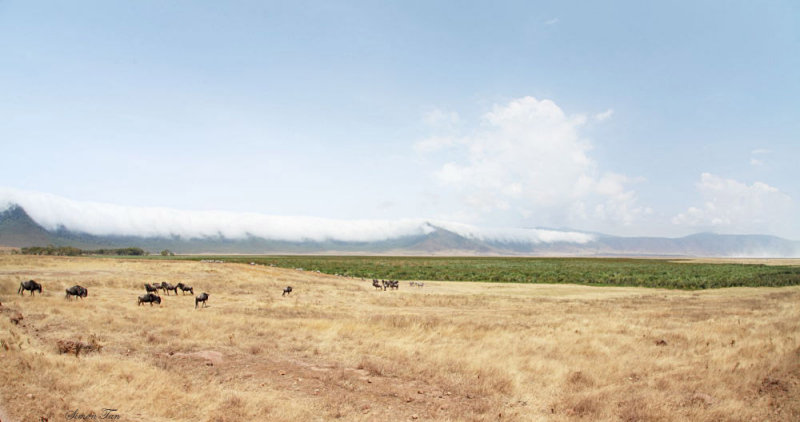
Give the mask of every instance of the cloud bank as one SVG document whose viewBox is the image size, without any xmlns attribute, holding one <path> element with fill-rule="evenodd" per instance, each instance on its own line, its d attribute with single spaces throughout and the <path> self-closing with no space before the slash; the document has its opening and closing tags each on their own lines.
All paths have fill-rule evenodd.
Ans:
<svg viewBox="0 0 800 422">
<path fill-rule="evenodd" d="M 156 207 L 131 207 L 105 203 L 76 201 L 46 193 L 30 192 L 0 187 L 0 211 L 6 210 L 13 205 L 21 205 L 33 220 L 48 230 L 56 230 L 62 227 L 68 230 L 96 235 L 120 235 L 124 236 L 197 238 L 220 237 L 231 239 L 241 239 L 252 237 L 286 241 L 324 241 L 328 240 L 354 242 L 378 241 L 407 236 L 426 235 L 440 227 L 466 237 L 475 239 L 525 243 L 562 242 L 585 243 L 594 240 L 592 235 L 581 233 L 534 229 L 487 229 L 455 222 L 418 219 L 383 220 L 343 220 L 298 216 L 276 216 L 254 213 L 242 213 L 218 211 L 190 211 Z"/>
<path fill-rule="evenodd" d="M 568 116 L 554 101 L 527 96 L 497 105 L 483 115 L 475 129 L 459 136 L 435 136 L 416 142 L 415 150 L 439 163 L 433 177 L 439 184 L 459 192 L 465 209 L 474 210 L 477 221 L 501 213 L 525 225 L 532 221 L 546 225 L 572 225 L 604 227 L 619 225 L 628 226 L 653 212 L 650 208 L 639 204 L 636 193 L 630 186 L 639 180 L 611 171 L 603 171 L 591 155 L 592 144 L 581 136 L 581 131 L 589 119 L 583 115 Z M 613 109 L 594 115 L 591 121 L 601 122 L 613 116 Z"/>
<path fill-rule="evenodd" d="M 786 222 L 792 221 L 793 203 L 791 197 L 774 187 L 762 182 L 755 182 L 751 185 L 732 179 L 728 179 L 709 173 L 702 173 L 696 187 L 703 199 L 703 205 L 689 207 L 686 211 L 675 216 L 672 220 L 673 224 L 705 229 L 712 229 L 726 231 L 734 230 L 738 232 L 777 232 L 786 226 Z"/>
</svg>

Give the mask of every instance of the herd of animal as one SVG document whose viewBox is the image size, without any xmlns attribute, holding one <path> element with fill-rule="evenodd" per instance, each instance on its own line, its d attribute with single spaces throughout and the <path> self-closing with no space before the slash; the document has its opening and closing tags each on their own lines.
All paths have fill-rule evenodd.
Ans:
<svg viewBox="0 0 800 422">
<path fill-rule="evenodd" d="M 146 294 L 139 296 L 137 306 L 148 303 L 152 306 L 155 303 L 160 305 L 162 301 L 161 297 L 157 294 L 160 289 L 168 296 L 170 291 L 174 292 L 177 297 L 179 289 L 184 296 L 188 292 L 194 296 L 194 288 L 183 283 L 177 283 L 175 286 L 167 282 L 162 282 L 159 284 L 144 283 Z M 20 283 L 18 294 L 23 295 L 25 291 L 30 291 L 31 296 L 37 291 L 42 295 L 43 289 L 41 284 L 33 280 L 29 280 Z M 76 285 L 66 289 L 65 299 L 69 299 L 73 297 L 82 299 L 88 296 L 88 289 L 79 285 Z M 395 280 L 382 280 L 372 279 L 372 287 L 383 290 L 392 289 L 399 289 L 399 281 Z M 195 297 L 195 309 L 202 303 L 204 308 L 209 297 L 209 293 L 203 292 Z M 408 284 L 413 287 L 423 287 L 425 283 L 412 281 Z M 289 294 L 293 291 L 292 286 L 287 286 L 283 291 L 282 296 Z"/>
<path fill-rule="evenodd" d="M 141 305 L 144 303 L 149 303 L 152 307 L 153 303 L 161 304 L 161 297 L 155 293 L 160 289 L 164 291 L 168 296 L 171 290 L 177 296 L 179 288 L 182 292 L 184 296 L 187 291 L 193 295 L 194 291 L 192 286 L 185 285 L 184 283 L 178 283 L 176 286 L 166 282 L 162 282 L 161 284 L 153 284 L 145 283 L 144 286 L 147 293 L 145 295 L 139 296 L 137 305 Z M 203 292 L 195 298 L 195 308 L 197 308 L 199 303 L 203 303 L 204 308 L 209 297 L 208 293 Z"/>
<path fill-rule="evenodd" d="M 164 293 L 169 296 L 170 291 L 174 292 L 177 297 L 179 288 L 184 296 L 188 292 L 194 295 L 193 287 L 183 283 L 179 283 L 175 285 L 167 282 L 163 282 L 159 284 L 153 284 L 145 283 L 144 286 L 146 294 L 139 296 L 137 304 L 139 306 L 145 303 L 149 303 L 151 306 L 155 303 L 160 305 L 162 301 L 161 297 L 156 293 L 162 289 Z M 205 307 L 209 296 L 210 295 L 204 292 L 195 297 L 195 308 L 197 308 L 199 303 L 203 303 L 203 307 Z"/>
<path fill-rule="evenodd" d="M 372 282 L 373 287 L 380 289 L 382 288 L 384 291 L 388 289 L 399 289 L 399 281 L 395 280 L 381 280 L 373 279 Z"/>
<path fill-rule="evenodd" d="M 137 306 L 148 303 L 152 306 L 155 303 L 160 305 L 162 301 L 161 297 L 156 293 L 161 289 L 167 296 L 172 290 L 177 296 L 179 288 L 184 295 L 188 292 L 194 295 L 193 287 L 180 283 L 173 285 L 167 282 L 163 282 L 159 284 L 155 284 L 144 283 L 146 294 L 139 296 Z M 21 282 L 17 293 L 23 296 L 25 291 L 30 291 L 30 295 L 33 296 L 35 292 L 43 293 L 43 286 L 39 283 L 33 280 L 27 280 L 29 281 Z M 76 285 L 66 289 L 65 299 L 69 299 L 73 297 L 82 299 L 88 296 L 88 289 L 79 285 Z M 205 308 L 209 297 L 209 293 L 203 292 L 195 297 L 195 309 L 201 302 Z M 282 296 L 289 294 L 293 291 L 292 286 L 287 286 L 283 291 Z"/>
<path fill-rule="evenodd" d="M 372 279 L 372 286 L 378 289 L 383 289 L 384 291 L 388 289 L 399 289 L 399 281 L 395 280 L 382 280 Z M 424 282 L 410 281 L 408 286 L 421 288 L 424 287 Z"/>
</svg>

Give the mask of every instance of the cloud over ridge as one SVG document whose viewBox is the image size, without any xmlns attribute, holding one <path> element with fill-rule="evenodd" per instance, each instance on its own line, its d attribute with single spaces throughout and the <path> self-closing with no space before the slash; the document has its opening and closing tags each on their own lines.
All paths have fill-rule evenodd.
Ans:
<svg viewBox="0 0 800 422">
<path fill-rule="evenodd" d="M 30 192 L 7 188 L 0 188 L 0 211 L 6 210 L 13 205 L 21 205 L 33 220 L 48 230 L 56 230 L 62 227 L 68 230 L 96 235 L 120 235 L 124 236 L 197 238 L 220 237 L 232 239 L 241 239 L 252 237 L 286 241 L 322 241 L 367 242 L 430 234 L 439 227 L 469 238 L 492 241 L 526 243 L 557 242 L 585 243 L 594 239 L 592 235 L 576 232 L 566 232 L 536 229 L 487 229 L 455 222 L 420 219 L 378 220 L 345 220 L 300 216 L 278 216 L 255 213 L 220 211 L 191 211 L 157 207 L 134 207 L 103 203 L 77 201 L 46 193 Z"/>
</svg>

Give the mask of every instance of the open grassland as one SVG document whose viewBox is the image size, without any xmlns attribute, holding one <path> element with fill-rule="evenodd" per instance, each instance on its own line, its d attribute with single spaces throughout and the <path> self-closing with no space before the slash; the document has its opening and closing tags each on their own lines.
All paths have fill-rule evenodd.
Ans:
<svg viewBox="0 0 800 422">
<path fill-rule="evenodd" d="M 522 283 L 560 283 L 611 286 L 633 286 L 678 289 L 702 289 L 726 287 L 740 287 L 783 286 L 800 285 L 800 267 L 797 260 L 784 260 L 779 266 L 768 260 L 759 260 L 756 265 L 744 265 L 748 260 L 730 260 L 718 259 L 713 261 L 615 258 L 542 258 L 520 257 L 410 257 L 376 256 L 319 256 L 295 255 L 291 256 L 266 256 L 180 257 L 195 260 L 214 259 L 229 262 L 253 263 L 293 269 L 297 268 L 331 274 L 368 278 L 411 280 L 429 280 Z"/>
<path fill-rule="evenodd" d="M 424 288 L 410 288 L 405 281 L 397 291 L 376 291 L 369 281 L 266 266 L 186 261 L 40 257 L 9 255 L 0 257 L 0 416 L 5 421 L 67 420 L 68 412 L 101 414 L 108 407 L 123 421 L 398 420 L 587 420 L 800 421 L 800 287 L 740 288 L 694 291 L 542 284 L 425 282 Z M 143 283 L 164 281 L 194 285 L 195 293 L 210 292 L 209 307 L 195 310 L 192 296 L 163 296 L 162 306 L 136 306 L 136 296 L 144 293 Z M 80 341 L 103 349 L 74 355 L 58 353 L 58 341 Z M 44 296 L 15 295 L 20 281 L 35 279 L 44 285 Z M 90 289 L 84 300 L 64 300 L 64 289 L 76 283 Z M 295 288 L 289 297 L 280 297 L 286 284 Z"/>
</svg>

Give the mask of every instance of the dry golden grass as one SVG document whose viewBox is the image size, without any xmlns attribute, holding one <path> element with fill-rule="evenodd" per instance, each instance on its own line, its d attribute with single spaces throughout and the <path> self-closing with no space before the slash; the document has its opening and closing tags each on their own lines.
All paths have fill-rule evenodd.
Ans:
<svg viewBox="0 0 800 422">
<path fill-rule="evenodd" d="M 13 247 L 3 246 L 0 245 L 0 255 L 9 255 L 14 253 L 18 253 L 20 252 L 20 248 Z"/>
<path fill-rule="evenodd" d="M 124 421 L 363 420 L 621 420 L 625 421 L 678 420 L 800 420 L 800 288 L 741 288 L 696 292 L 566 285 L 527 285 L 427 282 L 421 290 L 402 283 L 399 291 L 376 291 L 368 281 L 259 266 L 189 262 L 43 257 L 0 255 L 0 417 L 4 421 L 66 420 L 68 412 L 101 414 L 108 407 Z M 143 282 L 184 282 L 210 294 L 207 308 L 194 309 L 193 296 L 163 296 L 163 306 L 137 306 L 136 297 L 144 293 Z M 59 354 L 58 340 L 99 344 L 103 349 L 75 354 Z M 44 296 L 15 295 L 20 281 L 35 279 L 44 285 Z M 90 289 L 85 300 L 64 300 L 64 289 L 76 284 Z M 285 285 L 295 288 L 289 297 L 280 297 Z M 18 312 L 24 317 L 17 325 L 10 321 Z"/>
</svg>

